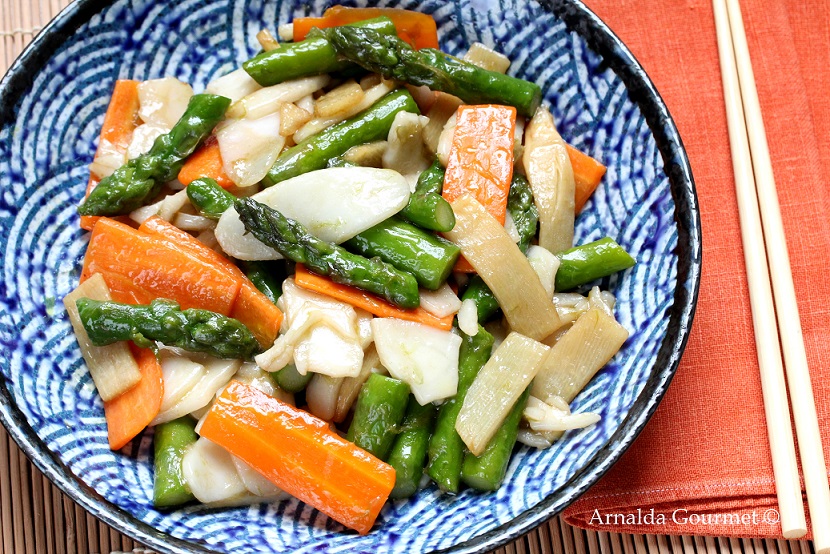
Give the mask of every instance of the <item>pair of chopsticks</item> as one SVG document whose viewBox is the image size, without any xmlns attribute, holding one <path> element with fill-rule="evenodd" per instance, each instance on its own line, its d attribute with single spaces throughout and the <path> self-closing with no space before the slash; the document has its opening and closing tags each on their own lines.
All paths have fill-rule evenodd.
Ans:
<svg viewBox="0 0 830 554">
<path fill-rule="evenodd" d="M 756 343 L 782 529 L 785 538 L 801 538 L 807 530 L 784 375 L 785 366 L 799 447 L 816 554 L 830 554 L 830 491 L 790 265 L 767 141 L 738 0 L 713 0 L 728 125 Z"/>
</svg>

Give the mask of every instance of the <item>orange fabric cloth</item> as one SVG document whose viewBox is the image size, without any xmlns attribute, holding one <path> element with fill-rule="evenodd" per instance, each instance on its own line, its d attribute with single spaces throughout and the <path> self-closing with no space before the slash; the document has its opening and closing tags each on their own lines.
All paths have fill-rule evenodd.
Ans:
<svg viewBox="0 0 830 554">
<path fill-rule="evenodd" d="M 777 507 L 762 400 L 739 227 L 712 8 L 710 0 L 586 0 L 590 7 L 622 38 L 645 67 L 669 107 L 688 150 L 700 200 L 703 235 L 703 267 L 699 301 L 691 337 L 679 369 L 661 405 L 638 439 L 606 476 L 565 512 L 567 522 L 604 531 L 761 537 L 780 537 L 780 524 L 764 522 L 765 510 Z M 782 208 L 818 412 L 822 426 L 825 457 L 830 461 L 830 270 L 830 52 L 830 5 L 824 0 L 743 0 L 742 9 Z"/>
</svg>

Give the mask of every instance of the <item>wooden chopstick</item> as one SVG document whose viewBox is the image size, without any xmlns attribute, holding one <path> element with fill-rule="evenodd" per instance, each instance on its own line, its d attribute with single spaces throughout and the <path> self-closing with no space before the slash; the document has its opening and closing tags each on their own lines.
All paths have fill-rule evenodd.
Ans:
<svg viewBox="0 0 830 554">
<path fill-rule="evenodd" d="M 714 0 L 721 64 L 727 107 L 730 130 L 737 187 L 750 189 L 746 184 L 738 185 L 738 180 L 747 181 L 754 175 L 752 190 L 738 196 L 753 205 L 751 231 L 745 229 L 743 213 L 741 219 L 746 253 L 747 234 L 754 234 L 753 249 L 758 247 L 761 226 L 766 257 L 773 262 L 769 268 L 780 339 L 784 357 L 811 519 L 815 550 L 819 554 L 830 554 L 830 493 L 818 422 L 786 243 L 766 136 L 738 0 Z M 799 489 L 799 508 L 801 519 L 785 520 L 785 508 L 779 491 L 783 532 L 800 532 L 803 510 Z M 772 437 L 772 427 L 789 426 L 789 415 L 783 420 L 771 421 L 768 408 L 767 421 Z M 758 331 L 755 300 L 750 292 L 758 343 Z M 790 481 L 780 482 L 776 468 L 776 486 L 792 487 Z M 777 455 L 771 438 L 774 462 Z M 739 149 L 740 165 L 734 161 Z M 769 339 L 778 347 L 776 336 Z M 751 166 L 746 160 L 751 151 Z M 757 257 L 763 257 L 763 250 L 759 250 Z M 747 272 L 753 271 L 747 261 Z M 797 519 L 797 512 L 793 512 L 792 517 Z"/>
<path fill-rule="evenodd" d="M 772 261 L 771 276 L 780 337 L 784 358 L 811 520 L 814 544 L 817 554 L 830 554 L 830 490 L 814 398 L 786 241 L 767 141 L 740 8 L 738 0 L 726 0 L 743 102 L 768 260 Z"/>
<path fill-rule="evenodd" d="M 779 346 L 769 268 L 764 247 L 763 235 L 752 164 L 728 15 L 725 0 L 713 0 L 714 11 L 733 165 L 756 346 L 759 364 L 766 419 L 774 472 L 782 529 L 785 538 L 800 538 L 806 534 L 806 523 L 788 403 L 782 358 Z"/>
</svg>

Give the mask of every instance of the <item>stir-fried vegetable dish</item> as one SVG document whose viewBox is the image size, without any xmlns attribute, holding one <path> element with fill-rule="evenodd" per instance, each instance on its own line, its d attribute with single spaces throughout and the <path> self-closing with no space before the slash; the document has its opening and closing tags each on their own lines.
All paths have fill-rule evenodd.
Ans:
<svg viewBox="0 0 830 554">
<path fill-rule="evenodd" d="M 303 18 L 258 35 L 263 52 L 198 92 L 174 78 L 117 82 L 104 121 L 86 195 L 78 208 L 81 226 L 91 232 L 79 286 L 65 298 L 66 308 L 104 407 L 111 449 L 118 450 L 149 426 L 155 427 L 155 505 L 164 509 L 197 502 L 212 507 L 267 501 L 291 494 L 359 533 L 368 533 L 388 498 L 407 498 L 431 485 L 450 495 L 466 487 L 488 491 L 501 486 L 517 441 L 536 448 L 548 448 L 566 431 L 596 424 L 598 414 L 570 412 L 569 403 L 623 345 L 629 333 L 614 319 L 614 296 L 590 283 L 634 265 L 634 260 L 611 238 L 574 246 L 574 221 L 605 173 L 604 165 L 564 142 L 536 84 L 506 75 L 511 61 L 483 44 L 474 44 L 462 59 L 441 52 L 432 17 L 404 10 L 332 8 L 318 18 Z"/>
</svg>

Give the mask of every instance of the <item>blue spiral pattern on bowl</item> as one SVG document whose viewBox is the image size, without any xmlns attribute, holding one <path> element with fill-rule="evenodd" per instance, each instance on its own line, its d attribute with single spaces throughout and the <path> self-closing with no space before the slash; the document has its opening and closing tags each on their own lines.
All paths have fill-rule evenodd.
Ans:
<svg viewBox="0 0 830 554">
<path fill-rule="evenodd" d="M 14 400 L 35 432 L 78 478 L 108 500 L 147 524 L 171 535 L 224 552 L 425 552 L 447 548 L 497 528 L 540 503 L 590 462 L 622 423 L 652 372 L 667 328 L 677 277 L 675 206 L 658 148 L 642 114 L 629 97 L 624 84 L 579 37 L 538 4 L 516 0 L 466 0 L 453 4 L 430 0 L 379 3 L 431 13 L 438 23 L 442 49 L 458 55 L 476 40 L 495 47 L 512 59 L 510 73 L 539 83 L 565 140 L 608 164 L 608 175 L 577 221 L 577 244 L 611 235 L 640 262 L 633 269 L 603 281 L 618 296 L 617 318 L 632 333 L 623 350 L 575 400 L 574 410 L 600 412 L 600 424 L 568 435 L 547 451 L 522 448 L 513 458 L 505 485 L 496 493 L 482 494 L 467 490 L 456 496 L 441 495 L 431 486 L 409 501 L 389 502 L 372 534 L 360 537 L 297 500 L 238 509 L 158 511 L 152 507 L 152 431 L 148 431 L 117 454 L 108 450 L 102 406 L 78 350 L 60 299 L 76 286 L 88 235 L 78 228 L 75 207 L 83 195 L 98 134 L 114 81 L 119 78 L 146 79 L 172 75 L 192 84 L 198 92 L 210 80 L 233 69 L 257 51 L 256 32 L 297 16 L 319 14 L 328 4 L 267 0 L 193 0 L 160 2 L 120 0 L 96 15 L 56 52 L 18 103 L 14 121 L 0 129 L 0 234 L 2 273 L 0 284 L 0 342 L 5 353 L 0 366 Z"/>
</svg>

